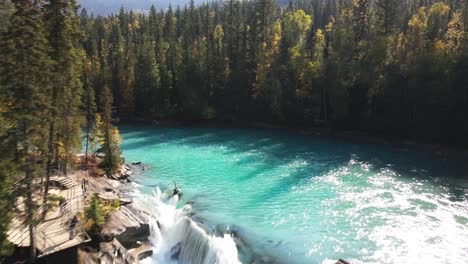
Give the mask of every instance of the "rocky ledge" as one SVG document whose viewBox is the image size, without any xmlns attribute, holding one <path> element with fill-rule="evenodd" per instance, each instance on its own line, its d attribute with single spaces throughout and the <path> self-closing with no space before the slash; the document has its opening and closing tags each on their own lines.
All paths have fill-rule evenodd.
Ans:
<svg viewBox="0 0 468 264">
<path fill-rule="evenodd" d="M 141 215 L 138 211 L 131 207 L 131 204 L 126 206 L 121 206 L 121 209 L 110 213 L 101 231 L 101 237 L 103 241 L 110 241 L 115 238 L 126 248 L 134 248 L 139 246 L 141 242 L 147 239 L 150 234 L 150 229 L 149 225 L 146 221 Z"/>
<path fill-rule="evenodd" d="M 147 242 L 150 232 L 150 227 L 148 223 L 146 214 L 133 207 L 130 199 L 124 198 L 123 192 L 133 175 L 133 170 L 138 170 L 142 164 L 136 164 L 132 165 L 123 165 L 121 169 L 116 174 L 107 176 L 89 177 L 84 173 L 78 173 L 73 176 L 75 181 L 80 183 L 84 180 L 88 180 L 88 194 L 96 194 L 101 200 L 113 201 L 117 199 L 120 201 L 120 209 L 109 213 L 99 235 L 93 239 L 94 244 L 99 246 L 97 251 L 90 248 L 82 249 L 79 254 L 79 263 L 126 263 L 130 264 L 135 263 L 142 259 L 152 255 L 152 251 Z"/>
</svg>

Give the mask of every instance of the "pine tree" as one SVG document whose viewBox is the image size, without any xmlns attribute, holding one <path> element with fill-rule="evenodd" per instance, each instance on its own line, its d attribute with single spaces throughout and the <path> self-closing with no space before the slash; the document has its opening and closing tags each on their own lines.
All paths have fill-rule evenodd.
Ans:
<svg viewBox="0 0 468 264">
<path fill-rule="evenodd" d="M 14 160 L 17 165 L 18 171 L 23 178 L 18 182 L 25 187 L 18 190 L 25 198 L 26 219 L 25 223 L 29 228 L 30 250 L 30 261 L 34 261 L 36 253 L 34 233 L 36 222 L 34 215 L 37 204 L 33 197 L 36 192 L 35 179 L 39 179 L 43 174 L 43 169 L 40 165 L 42 161 L 40 154 L 47 150 L 45 145 L 48 129 L 48 116 L 50 107 L 49 96 L 51 88 L 50 81 L 51 61 L 48 56 L 49 48 L 45 35 L 42 14 L 38 3 L 17 0 L 12 2 L 13 6 L 13 12 L 11 16 L 11 23 L 6 33 L 2 34 L 3 43 L 2 50 L 1 74 L 2 93 L 10 102 L 3 115 L 7 124 L 10 124 L 6 132 L 10 137 L 11 142 L 14 142 L 16 151 Z"/>
<path fill-rule="evenodd" d="M 366 39 L 368 37 L 369 29 L 369 21 L 368 12 L 369 4 L 369 0 L 354 0 L 353 15 L 354 28 L 355 40 L 357 43 L 361 41 Z"/>
<path fill-rule="evenodd" d="M 96 127 L 96 121 L 94 117 L 97 111 L 96 104 L 95 92 L 91 82 L 90 77 L 92 73 L 92 62 L 88 59 L 86 59 L 83 69 L 83 91 L 84 89 L 82 105 L 83 111 L 86 115 L 86 128 L 85 159 L 85 165 L 88 169 L 88 158 L 90 139 L 91 130 Z"/>
<path fill-rule="evenodd" d="M 162 102 L 158 102 L 160 93 L 160 78 L 159 67 L 156 56 L 155 51 L 156 50 L 154 41 L 145 40 L 138 52 L 136 60 L 137 60 L 135 72 L 135 103 L 136 107 L 135 109 L 136 113 L 143 116 L 146 114 L 154 116 L 160 111 L 159 107 Z"/>
<path fill-rule="evenodd" d="M 0 77 L 0 124 L 2 124 L 0 128 L 0 242 L 0 259 L 12 252 L 12 246 L 7 239 L 7 233 L 11 219 L 11 215 L 14 199 L 17 199 L 11 192 L 14 183 L 16 179 L 17 172 L 14 166 L 14 152 L 15 146 L 14 142 L 8 133 L 10 128 L 13 126 L 12 120 L 8 118 L 7 114 L 12 103 L 10 91 L 4 90 L 8 84 L 7 79 Z M 8 33 L 10 26 L 10 21 L 13 10 L 11 1 L 0 0 L 0 13 L 3 13 L 0 17 L 0 46 L 7 47 Z M 5 60 L 9 54 L 3 53 L 7 50 L 0 50 L 0 74 L 5 74 L 8 70 L 9 63 Z"/>
<path fill-rule="evenodd" d="M 262 107 L 263 113 L 266 116 L 271 103 L 270 91 L 268 91 L 268 87 L 279 87 L 277 86 L 271 86 L 268 81 L 271 73 L 271 67 L 275 58 L 279 51 L 279 45 L 281 37 L 281 24 L 276 19 L 276 9 L 275 2 L 270 0 L 257 0 L 254 5 L 255 9 L 255 24 L 256 64 L 256 70 L 255 81 L 252 90 L 252 95 Z"/>
<path fill-rule="evenodd" d="M 79 19 L 77 15 L 77 6 L 75 1 L 52 0 L 44 7 L 45 13 L 47 35 L 51 48 L 49 53 L 54 63 L 52 79 L 53 86 L 51 97 L 51 120 L 49 126 L 48 151 L 45 186 L 43 197 L 43 203 L 47 203 L 49 179 L 52 173 L 52 167 L 55 165 L 67 174 L 70 163 L 71 157 L 80 150 L 81 144 L 80 136 L 81 134 L 80 123 L 82 115 L 80 113 L 82 89 L 81 77 L 85 55 L 83 51 L 79 46 L 80 31 L 79 26 Z M 48 212 L 44 209 L 43 217 Z"/>
<path fill-rule="evenodd" d="M 120 137 L 117 129 L 113 125 L 114 120 L 112 116 L 113 112 L 113 100 L 111 92 L 108 86 L 104 86 L 103 92 L 101 96 L 103 110 L 101 114 L 102 118 L 102 125 L 101 129 L 103 137 L 102 146 L 102 151 L 105 155 L 100 165 L 104 169 L 108 175 L 115 173 L 120 167 L 124 160 L 121 158 L 120 141 Z"/>
<path fill-rule="evenodd" d="M 397 0 L 377 0 L 375 3 L 375 9 L 376 15 L 377 25 L 379 32 L 385 35 L 392 33 L 399 28 L 399 20 L 401 5 L 401 1 Z"/>
</svg>

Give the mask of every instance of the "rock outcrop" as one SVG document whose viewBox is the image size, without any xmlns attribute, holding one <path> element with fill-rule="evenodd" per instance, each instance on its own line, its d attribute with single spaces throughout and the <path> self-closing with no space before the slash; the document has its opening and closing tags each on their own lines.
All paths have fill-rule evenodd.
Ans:
<svg viewBox="0 0 468 264">
<path fill-rule="evenodd" d="M 109 178 L 115 180 L 126 182 L 130 182 L 130 179 L 129 179 L 132 175 L 133 173 L 129 165 L 125 165 L 121 167 L 121 168 L 117 173 L 110 175 L 108 175 Z"/>
<path fill-rule="evenodd" d="M 126 264 L 127 262 L 127 250 L 115 239 L 110 240 L 112 241 L 106 242 L 101 242 L 99 245 L 99 250 L 100 248 L 98 255 L 100 262 L 106 264 L 106 263 L 113 264 Z"/>
<path fill-rule="evenodd" d="M 174 259 L 178 259 L 181 251 L 182 249 L 181 243 L 180 242 L 175 245 L 175 246 L 171 248 L 171 258 Z"/>
<path fill-rule="evenodd" d="M 152 256 L 152 249 L 146 242 L 150 234 L 150 227 L 147 220 L 147 214 L 132 207 L 132 200 L 124 197 L 123 193 L 126 188 L 126 183 L 130 182 L 129 178 L 133 175 L 133 169 L 140 169 L 139 164 L 133 165 L 124 165 L 116 174 L 105 177 L 89 177 L 87 173 L 77 173 L 71 176 L 77 182 L 88 181 L 88 194 L 96 194 L 101 200 L 112 201 L 119 199 L 120 205 L 120 209 L 109 213 L 103 226 L 100 234 L 94 242 L 100 242 L 96 252 L 81 250 L 80 261 L 87 264 L 98 263 L 127 264 L 138 263 L 140 259 Z"/>
<path fill-rule="evenodd" d="M 120 210 L 111 212 L 106 222 L 103 227 L 101 232 L 101 236 L 104 241 L 110 241 L 115 238 L 127 249 L 134 248 L 139 246 L 139 242 L 145 240 L 149 237 L 150 233 L 150 229 L 149 225 L 139 212 L 129 206 L 122 206 Z"/>
<path fill-rule="evenodd" d="M 142 245 L 137 248 L 129 250 L 128 253 L 127 261 L 129 264 L 134 263 L 139 263 L 139 261 L 145 258 L 152 256 L 153 252 L 152 247 L 149 245 L 145 243 L 142 244 Z"/>
</svg>

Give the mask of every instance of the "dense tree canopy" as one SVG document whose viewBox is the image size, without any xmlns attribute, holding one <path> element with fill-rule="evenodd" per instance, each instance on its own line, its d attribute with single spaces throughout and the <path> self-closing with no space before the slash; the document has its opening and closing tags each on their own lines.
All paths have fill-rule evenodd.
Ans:
<svg viewBox="0 0 468 264">
<path fill-rule="evenodd" d="M 148 14 L 129 12 L 122 9 L 117 15 L 90 17 L 84 9 L 81 14 L 81 23 L 85 32 L 84 45 L 89 63 L 97 67 L 89 78 L 98 96 L 105 84 L 109 84 L 114 95 L 117 115 L 124 118 L 203 120 L 250 122 L 258 121 L 306 127 L 321 126 L 356 129 L 429 139 L 461 141 L 468 128 L 465 119 L 468 113 L 467 60 L 467 1 L 440 1 L 348 0 L 331 1 L 313 0 L 293 0 L 282 9 L 272 0 L 241 1 L 230 0 L 223 2 L 212 2 L 195 6 L 193 1 L 186 6 L 158 11 L 153 5 Z"/>
<path fill-rule="evenodd" d="M 31 264 L 36 256 L 35 239 L 35 227 L 44 217 L 51 202 L 48 193 L 49 180 L 52 173 L 62 173 L 66 175 L 73 164 L 72 159 L 81 149 L 82 138 L 81 126 L 95 124 L 92 119 L 97 113 L 95 102 L 94 89 L 89 79 L 95 68 L 91 59 L 87 59 L 82 43 L 83 35 L 75 1 L 63 0 L 37 1 L 23 0 L 0 0 L 0 157 L 0 258 L 9 253 L 11 248 L 6 239 L 6 233 L 13 211 L 24 213 L 23 225 L 28 226 L 30 246 L 30 258 Z M 111 94 L 109 97 L 99 110 L 107 118 L 99 129 L 105 133 L 110 131 L 113 135 L 103 139 L 101 144 L 105 150 L 110 144 L 112 152 L 108 151 L 104 158 L 111 161 L 102 165 L 111 173 L 121 164 L 118 136 L 111 123 L 112 105 Z M 19 205 L 22 200 L 25 206 Z M 108 158 L 110 152 L 113 156 Z"/>
</svg>

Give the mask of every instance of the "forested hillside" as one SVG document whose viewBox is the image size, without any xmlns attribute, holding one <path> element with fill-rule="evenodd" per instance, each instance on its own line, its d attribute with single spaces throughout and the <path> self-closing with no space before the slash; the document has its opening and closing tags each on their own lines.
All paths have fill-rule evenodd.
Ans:
<svg viewBox="0 0 468 264">
<path fill-rule="evenodd" d="M 466 1 L 449 0 L 444 2 L 385 0 L 293 1 L 284 8 L 279 8 L 274 0 L 232 1 L 204 4 L 198 7 L 192 2 L 186 6 L 159 11 L 152 7 L 148 15 L 123 11 L 116 15 L 92 18 L 83 10 L 80 21 L 84 35 L 83 46 L 87 56 L 88 83 L 99 95 L 104 85 L 109 85 L 114 95 L 117 114 L 122 117 L 143 117 L 156 120 L 165 119 L 236 121 L 260 121 L 305 127 L 322 126 L 383 132 L 394 135 L 414 136 L 445 141 L 461 141 L 468 131 L 466 119 L 468 115 L 468 38 L 468 5 Z"/>
</svg>

